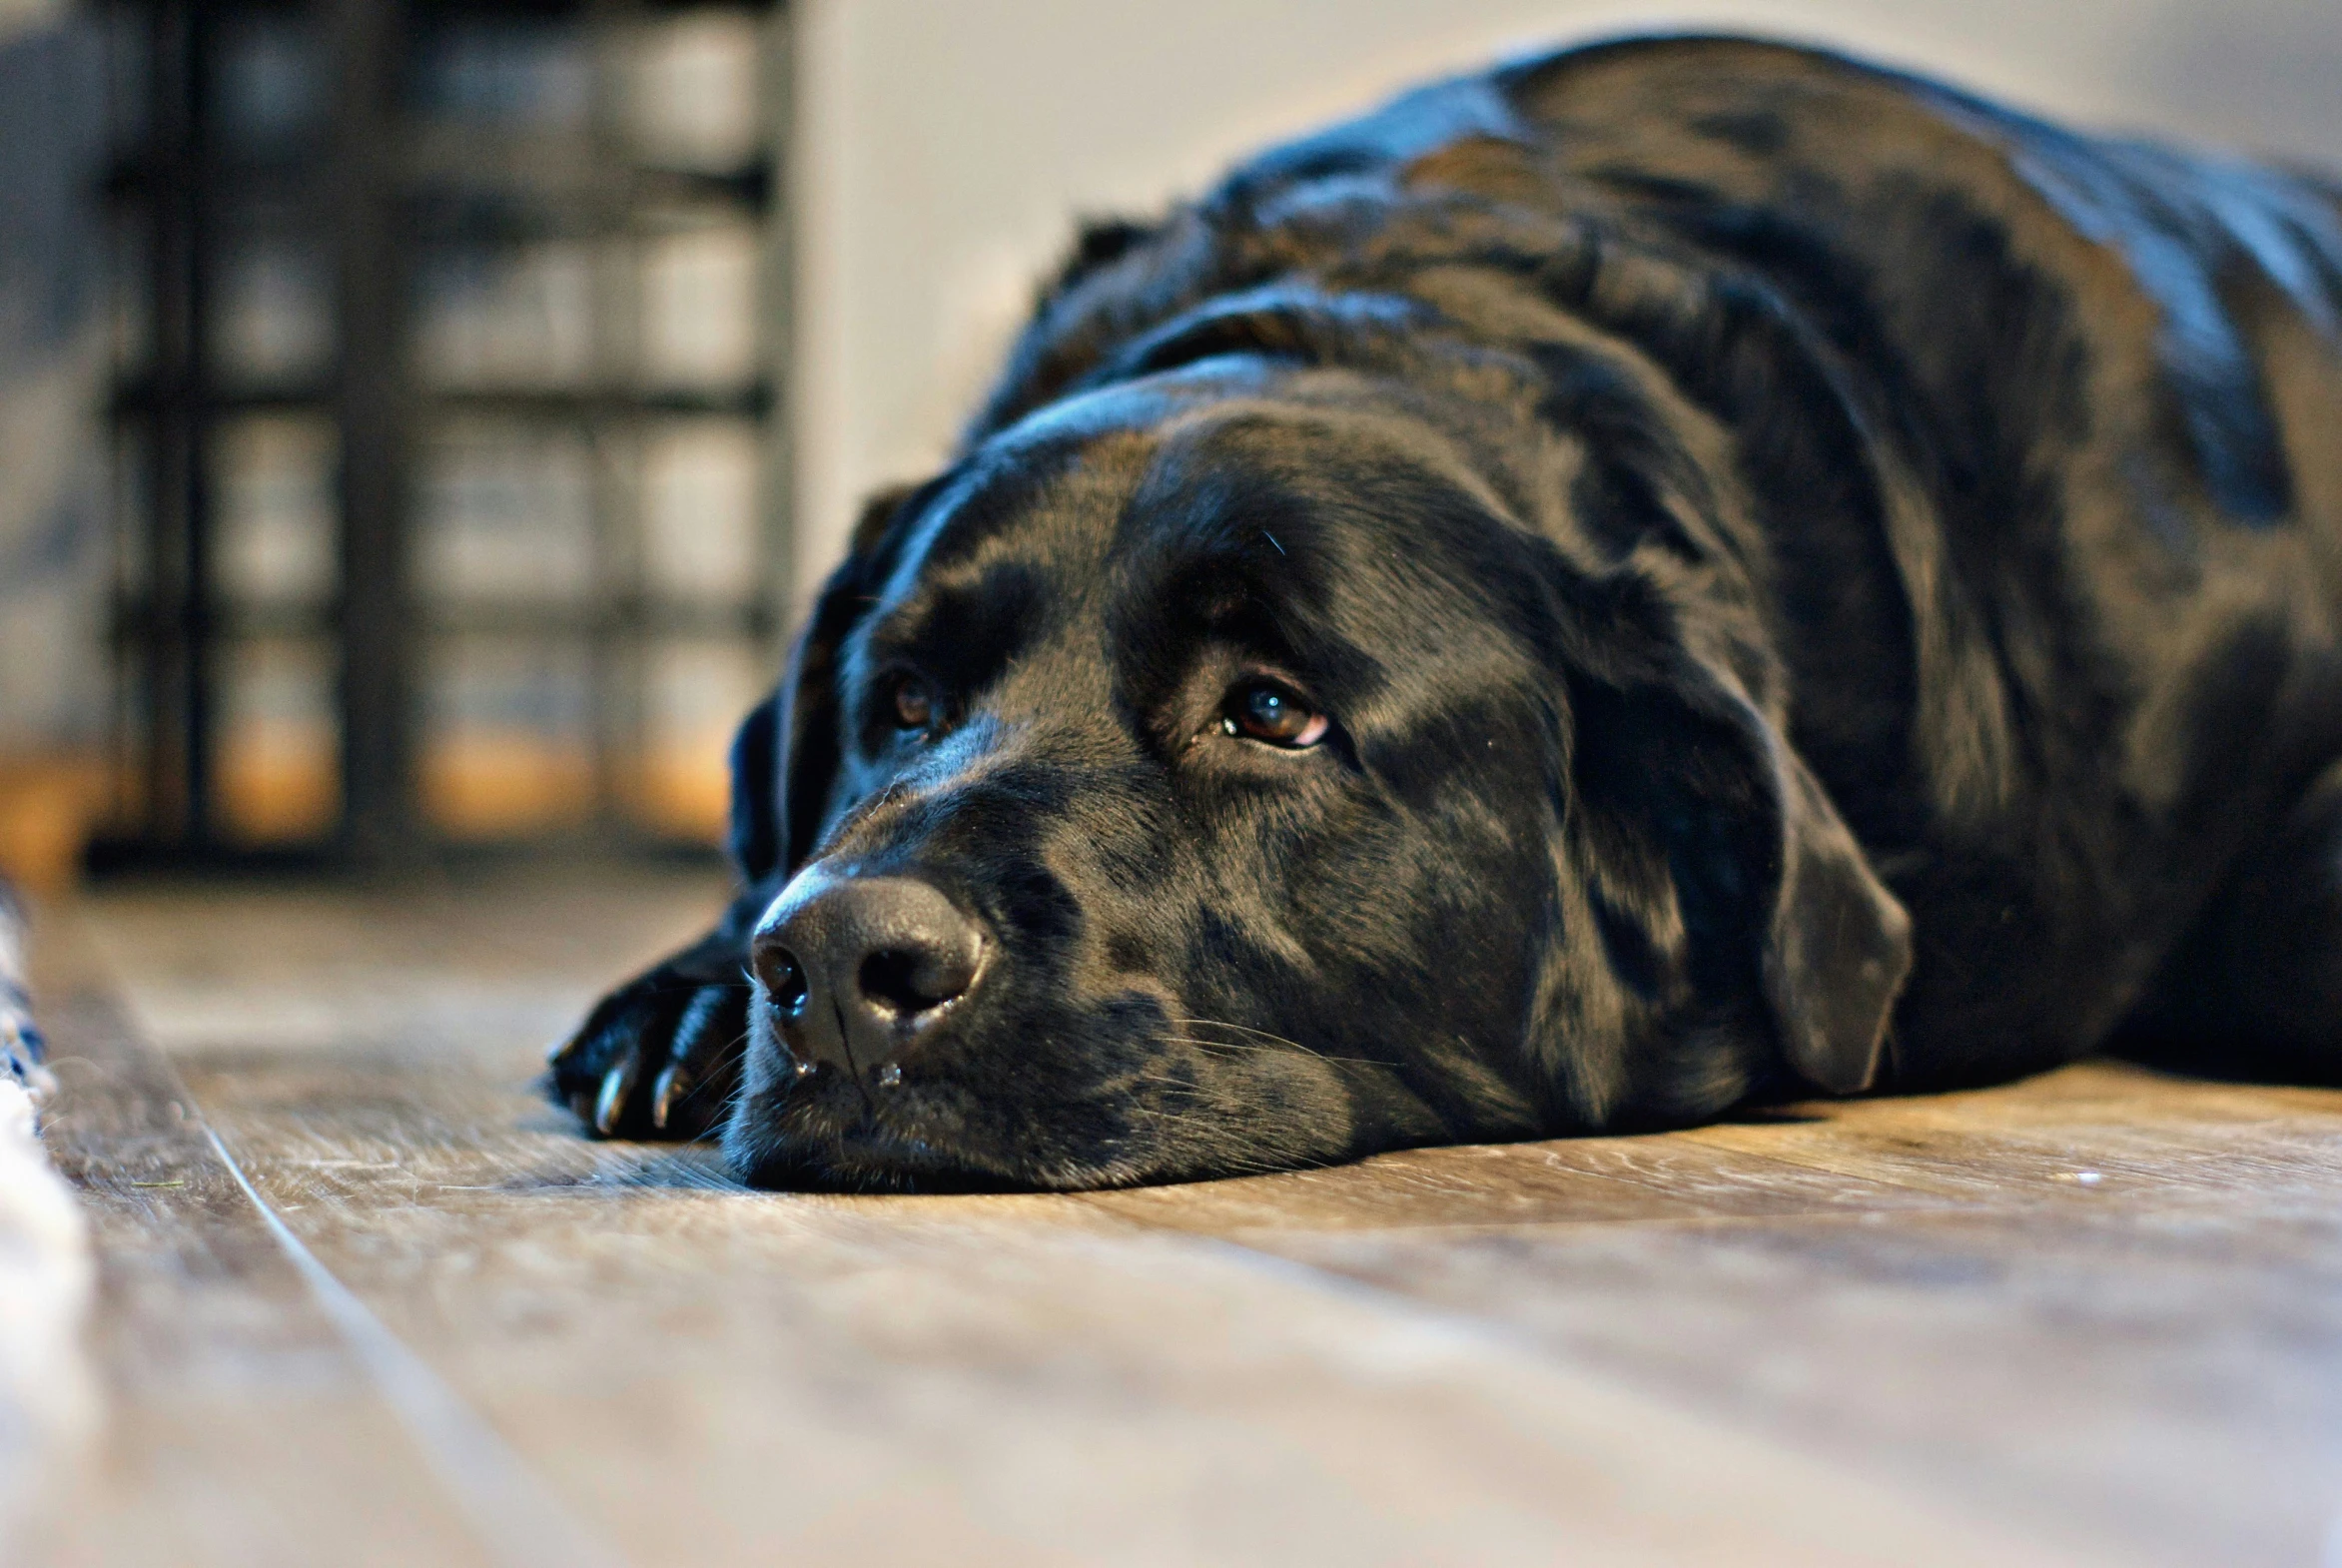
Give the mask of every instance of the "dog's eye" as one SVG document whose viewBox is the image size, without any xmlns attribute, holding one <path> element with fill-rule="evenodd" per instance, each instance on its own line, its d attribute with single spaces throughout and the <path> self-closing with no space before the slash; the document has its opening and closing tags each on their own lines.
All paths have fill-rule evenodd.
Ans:
<svg viewBox="0 0 2342 1568">
<path fill-rule="evenodd" d="M 927 686 L 915 676 L 901 675 L 893 680 L 892 701 L 893 716 L 898 727 L 905 730 L 925 730 L 931 727 L 935 716 L 935 703 Z"/>
<path fill-rule="evenodd" d="M 1288 688 L 1272 682 L 1254 681 L 1238 686 L 1230 694 L 1220 722 L 1225 734 L 1242 736 L 1292 750 L 1315 746 L 1329 730 L 1329 720 Z"/>
</svg>

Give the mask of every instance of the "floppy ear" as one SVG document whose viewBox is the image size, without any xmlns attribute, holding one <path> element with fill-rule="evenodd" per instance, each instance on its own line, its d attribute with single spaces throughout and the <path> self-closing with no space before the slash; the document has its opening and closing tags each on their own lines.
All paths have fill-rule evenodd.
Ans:
<svg viewBox="0 0 2342 1568">
<path fill-rule="evenodd" d="M 780 693 L 778 689 L 748 713 L 732 742 L 729 754 L 731 788 L 727 849 L 743 884 L 754 885 L 775 871 L 779 858 L 779 817 L 776 778 Z"/>
<path fill-rule="evenodd" d="M 1662 850 L 1677 917 L 1678 961 L 1692 994 L 1709 1002 L 1759 992 L 1788 1066 L 1810 1083 L 1835 1094 L 1859 1093 L 1875 1081 L 1893 1008 L 1913 961 L 1909 915 L 1879 879 L 1829 797 L 1776 727 L 1731 681 L 1687 659 L 1669 669 L 1644 668 L 1616 682 L 1581 675 L 1571 684 L 1577 723 L 1575 782 L 1585 805 L 1609 820 L 1640 823 L 1634 838 Z M 1605 852 L 1620 885 L 1650 884 L 1632 869 L 1626 845 L 1614 843 Z"/>
<path fill-rule="evenodd" d="M 1893 1007 L 1911 968 L 1913 954 L 1909 914 L 1879 880 L 1863 851 L 1809 770 L 1777 734 L 1770 734 L 1782 814 L 1782 868 L 1763 960 L 1764 985 L 1787 1062 L 1806 1079 L 1831 1093 L 1850 1094 L 1869 1088 L 1876 1079 Z"/>
<path fill-rule="evenodd" d="M 747 716 L 731 750 L 732 790 L 729 850 L 743 880 L 750 885 L 794 872 L 810 854 L 841 756 L 834 664 L 838 646 L 868 606 L 887 527 L 919 487 L 899 486 L 880 491 L 866 502 L 853 531 L 846 560 L 832 573 L 795 641 L 778 689 Z"/>
</svg>

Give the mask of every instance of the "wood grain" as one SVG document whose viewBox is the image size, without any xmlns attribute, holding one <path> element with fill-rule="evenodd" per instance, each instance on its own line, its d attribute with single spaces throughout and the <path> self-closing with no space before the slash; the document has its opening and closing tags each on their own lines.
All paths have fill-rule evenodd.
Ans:
<svg viewBox="0 0 2342 1568">
<path fill-rule="evenodd" d="M 1082 1196 L 848 1197 L 738 1190 L 706 1150 L 586 1143 L 528 1092 L 537 1049 L 609 974 L 690 926 L 717 890 L 673 878 L 644 886 L 504 883 L 384 895 L 161 893 L 114 897 L 85 911 L 81 965 L 50 959 L 70 1097 L 56 1139 L 96 1212 L 109 1261 L 95 1347 L 117 1396 L 91 1524 L 68 1561 L 504 1561 L 303 1286 L 201 1135 L 211 1129 L 304 1246 L 480 1419 L 583 1534 L 632 1563 L 2314 1563 L 2342 1493 L 2341 1096 L 2190 1082 L 2099 1064 L 1980 1094 L 1848 1104 L 1675 1135 L 1404 1153 L 1340 1170 Z"/>
<path fill-rule="evenodd" d="M 108 1399 L 105 1439 L 49 1549 L 61 1563 L 183 1564 L 228 1567 L 317 1564 L 319 1543 L 336 1543 L 331 1560 L 365 1564 L 485 1563 L 485 1559 L 204 1139 L 196 1109 L 164 1062 L 128 1031 L 119 1009 L 93 985 L 87 965 L 61 963 L 51 941 L 37 974 L 60 1093 L 47 1119 L 45 1138 L 58 1169 L 81 1189 L 100 1258 L 99 1304 L 90 1339 Z"/>
</svg>

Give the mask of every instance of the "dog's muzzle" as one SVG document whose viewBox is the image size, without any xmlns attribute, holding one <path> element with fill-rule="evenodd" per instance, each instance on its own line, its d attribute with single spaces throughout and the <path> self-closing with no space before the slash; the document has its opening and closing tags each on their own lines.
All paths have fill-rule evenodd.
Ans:
<svg viewBox="0 0 2342 1568">
<path fill-rule="evenodd" d="M 949 1030 L 953 1018 L 979 989 L 993 944 L 985 930 L 928 881 L 902 875 L 836 876 L 817 871 L 797 878 L 762 919 L 752 939 L 752 963 L 784 1039 L 803 1071 L 827 1066 L 866 1088 L 893 1088 Z"/>
</svg>

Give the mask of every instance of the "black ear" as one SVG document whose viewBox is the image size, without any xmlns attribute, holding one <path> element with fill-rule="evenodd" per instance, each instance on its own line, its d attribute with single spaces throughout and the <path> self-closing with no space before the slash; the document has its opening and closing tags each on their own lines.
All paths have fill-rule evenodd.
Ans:
<svg viewBox="0 0 2342 1568">
<path fill-rule="evenodd" d="M 1157 237 L 1162 227 L 1118 217 L 1085 220 L 1080 226 L 1075 246 L 1044 293 L 1048 295 L 1063 293 Z"/>
<path fill-rule="evenodd" d="M 1707 1004 L 1758 993 L 1787 1064 L 1799 1077 L 1833 1094 L 1859 1093 L 1876 1079 L 1893 1008 L 1913 961 L 1909 916 L 1872 870 L 1861 845 L 1774 722 L 1745 697 L 1735 681 L 1680 655 L 1613 681 L 1580 674 L 1572 682 L 1576 743 L 1575 782 L 1588 813 L 1629 828 L 1601 851 L 1607 881 L 1648 888 L 1656 873 L 1673 896 L 1651 905 L 1645 948 L 1661 963 L 1678 964 L 1689 995 Z M 1657 849 L 1665 865 L 1637 871 L 1634 861 Z"/>
<path fill-rule="evenodd" d="M 743 884 L 754 885 L 775 871 L 780 856 L 777 775 L 780 692 L 776 691 L 748 713 L 734 739 L 729 754 L 731 793 L 727 848 Z"/>
<path fill-rule="evenodd" d="M 1870 1088 L 1876 1079 L 1894 1004 L 1911 969 L 1913 953 L 1909 915 L 1881 881 L 1816 779 L 1778 735 L 1770 735 L 1782 812 L 1781 871 L 1764 956 L 1763 981 L 1786 1060 L 1805 1079 L 1832 1093 L 1851 1094 Z"/>
<path fill-rule="evenodd" d="M 831 575 L 793 645 L 781 682 L 772 696 L 747 715 L 731 750 L 732 789 L 729 849 L 744 881 L 751 884 L 794 872 L 810 854 L 840 760 L 835 661 L 838 647 L 869 605 L 889 527 L 919 488 L 903 485 L 881 491 L 866 501 L 851 537 L 847 558 Z"/>
</svg>

